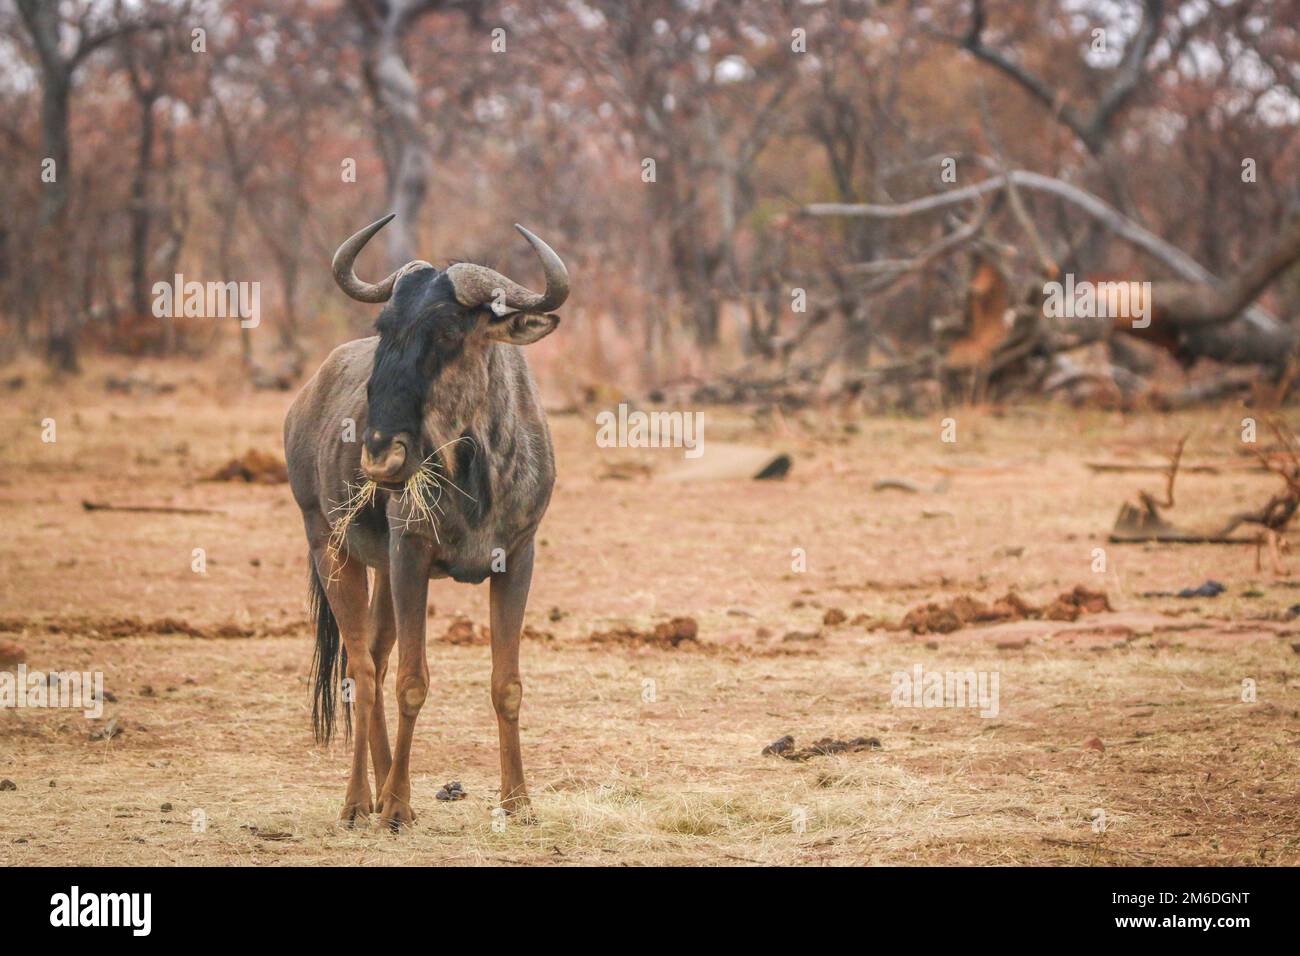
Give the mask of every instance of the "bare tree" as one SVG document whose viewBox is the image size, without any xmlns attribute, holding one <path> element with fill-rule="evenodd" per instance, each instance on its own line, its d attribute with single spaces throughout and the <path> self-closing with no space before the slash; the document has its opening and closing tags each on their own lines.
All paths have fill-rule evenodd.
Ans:
<svg viewBox="0 0 1300 956">
<path fill-rule="evenodd" d="M 104 19 L 99 15 L 102 7 L 90 2 L 76 4 L 69 19 L 63 19 L 64 4 L 43 0 L 15 0 L 35 52 L 41 91 L 42 160 L 53 162 L 53 179 L 46 182 L 42 193 L 34 255 L 38 268 L 25 271 L 20 297 L 24 311 L 19 323 L 25 338 L 33 316 L 47 321 L 47 353 L 54 366 L 71 371 L 78 367 L 76 338 L 80 324 L 70 287 L 65 285 L 60 292 L 65 302 L 53 307 L 44 284 L 34 282 L 34 275 L 49 272 L 64 255 L 68 238 L 67 221 L 72 175 L 70 123 L 71 96 L 77 72 L 92 54 L 120 37 L 152 25 L 152 20 L 119 17 Z"/>
<path fill-rule="evenodd" d="M 560 18 L 539 7 L 547 38 L 573 58 L 633 136 L 642 161 L 654 161 L 654 178 L 646 196 L 653 220 L 665 230 L 669 267 L 698 341 L 707 346 L 717 342 L 722 297 L 744 295 L 746 282 L 739 272 L 735 248 L 739 230 L 758 198 L 753 172 L 758 158 L 784 123 L 782 108 L 794 88 L 791 76 L 795 64 L 782 11 L 765 4 L 688 3 L 683 0 L 605 0 L 597 5 L 603 20 L 597 24 L 580 17 Z M 754 34 L 774 38 L 762 44 L 751 41 Z"/>
<path fill-rule="evenodd" d="M 45 0 L 15 0 L 38 57 L 39 74 L 41 79 L 41 122 L 44 157 L 54 160 L 56 177 L 44 194 L 40 220 L 44 226 L 58 220 L 68 203 L 71 163 L 69 124 L 71 94 L 76 73 L 89 56 L 117 38 L 151 25 L 152 21 L 125 19 L 95 22 L 96 4 L 88 2 L 79 4 L 75 16 L 65 24 L 60 12 L 62 4 Z M 66 26 L 72 35 L 71 51 L 67 53 L 62 38 Z"/>
</svg>

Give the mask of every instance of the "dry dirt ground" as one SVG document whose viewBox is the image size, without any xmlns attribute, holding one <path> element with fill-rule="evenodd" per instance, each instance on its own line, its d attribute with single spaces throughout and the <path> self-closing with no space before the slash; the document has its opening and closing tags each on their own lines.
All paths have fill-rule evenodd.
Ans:
<svg viewBox="0 0 1300 956">
<path fill-rule="evenodd" d="M 0 804 L 0 864 L 94 864 L 1294 864 L 1300 861 L 1300 623 L 1288 623 L 1300 595 L 1300 555 L 1290 558 L 1296 578 L 1255 571 L 1253 547 L 1106 545 L 1119 504 L 1140 488 L 1160 489 L 1159 474 L 1092 473 L 1085 460 L 1154 462 L 1188 430 L 1187 462 L 1217 462 L 1219 472 L 1182 475 L 1172 516 L 1194 526 L 1264 501 L 1278 483 L 1239 455 L 1241 410 L 1130 417 L 1051 406 L 954 412 L 956 442 L 941 442 L 941 419 L 856 419 L 830 412 L 761 419 L 726 410 L 706 412 L 704 461 L 730 440 L 789 449 L 795 465 L 785 481 L 672 481 L 682 452 L 596 448 L 592 412 L 552 415 L 561 475 L 543 530 L 528 624 L 545 635 L 524 643 L 523 741 L 538 822 L 493 829 L 497 750 L 486 647 L 439 640 L 458 615 L 486 622 L 486 589 L 434 582 L 429 618 L 432 691 L 420 718 L 412 763 L 416 826 L 402 835 L 335 827 L 346 779 L 346 750 L 317 748 L 310 739 L 304 539 L 287 487 L 200 480 L 250 447 L 280 453 L 279 429 L 290 395 L 247 392 L 213 368 L 166 364 L 145 374 L 179 386 L 167 394 L 108 392 L 103 380 L 126 369 L 98 363 L 76 382 L 12 385 L 0 410 L 0 640 L 18 644 L 33 671 L 102 671 L 111 701 L 98 721 L 68 709 L 0 710 Z M 926 636 L 886 628 L 918 604 L 967 594 L 988 602 L 1012 589 L 1039 605 L 1078 584 L 1107 592 L 1114 610 L 1071 622 L 1023 621 Z M 895 673 L 977 671 L 999 679 L 996 716 L 967 707 L 892 707 Z M 591 641 L 592 632 L 649 627 L 680 615 L 696 619 L 700 636 L 675 648 Z M 877 737 L 881 748 L 788 761 L 760 751 L 787 733 L 802 747 L 820 738 Z M 82 501 L 213 509 L 196 515 L 83 510 Z M 1210 577 L 1229 588 L 1215 599 L 1159 597 Z M 440 803 L 434 793 L 449 780 L 462 781 L 467 799 Z M 911 479 L 922 491 L 872 490 L 885 477 Z M 55 419 L 56 442 L 41 441 L 45 418 Z M 194 548 L 205 550 L 206 573 L 192 571 Z M 843 609 L 847 622 L 823 625 L 828 609 Z M 113 718 L 121 734 L 91 740 Z"/>
</svg>

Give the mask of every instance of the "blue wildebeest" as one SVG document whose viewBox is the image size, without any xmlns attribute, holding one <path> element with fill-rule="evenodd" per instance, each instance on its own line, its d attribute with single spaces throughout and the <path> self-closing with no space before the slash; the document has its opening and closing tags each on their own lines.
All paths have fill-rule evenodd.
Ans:
<svg viewBox="0 0 1300 956">
<path fill-rule="evenodd" d="M 383 824 L 395 829 L 412 822 L 409 759 L 416 719 L 429 689 L 425 637 L 428 584 L 432 577 L 477 584 L 490 577 L 491 697 L 498 720 L 502 805 L 507 812 L 530 812 L 517 731 L 522 691 L 518 663 L 520 633 L 532 574 L 535 532 L 550 500 L 554 479 L 553 449 L 538 393 L 521 348 L 554 331 L 560 319 L 551 312 L 567 300 L 569 284 L 565 265 L 547 244 L 520 225 L 516 227 L 541 258 L 546 291 L 535 293 L 487 267 L 459 262 L 442 271 L 423 261 L 409 262 L 375 285 L 358 279 L 352 264 L 365 244 L 392 218 L 392 214 L 359 231 L 338 247 L 332 273 L 344 293 L 365 303 L 386 303 L 377 320 L 377 335 L 337 347 L 293 402 L 285 421 L 285 444 L 291 490 L 302 512 L 311 559 L 311 590 L 316 619 L 313 721 L 318 741 L 328 741 L 334 731 L 337 688 L 350 687 L 349 727 L 355 722 L 354 753 L 341 820 L 352 825 L 377 808 Z M 382 688 L 393 643 L 399 648 L 396 681 L 398 729 L 391 751 L 385 721 Z M 372 803 L 366 756 L 373 762 L 378 804 Z"/>
</svg>

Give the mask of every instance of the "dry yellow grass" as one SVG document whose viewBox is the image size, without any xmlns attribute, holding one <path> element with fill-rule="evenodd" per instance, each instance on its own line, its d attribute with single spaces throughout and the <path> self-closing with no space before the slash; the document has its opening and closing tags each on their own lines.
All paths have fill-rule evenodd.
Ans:
<svg viewBox="0 0 1300 956">
<path fill-rule="evenodd" d="M 20 784 L 0 818 L 0 861 L 11 863 L 730 863 L 1295 863 L 1298 848 L 1294 714 L 1278 704 L 1291 650 L 1275 638 L 1188 640 L 1185 646 L 1153 649 L 1149 638 L 1099 652 L 1097 643 L 1008 652 L 971 644 L 931 651 L 902 636 L 841 636 L 815 653 L 790 656 L 657 650 L 642 653 L 533 642 L 526 648 L 525 744 L 539 822 L 493 830 L 497 751 L 485 648 L 432 645 L 433 692 L 422 716 L 413 763 L 417 825 L 402 836 L 333 826 L 347 771 L 344 751 L 313 749 L 307 730 L 304 641 L 284 638 L 223 643 L 162 637 L 95 642 L 57 636 L 25 639 L 37 661 L 58 658 L 66 668 L 103 666 L 125 731 L 111 742 L 89 742 L 80 715 L 30 711 L 5 714 L 6 753 L 0 771 Z M 1001 672 L 1000 714 L 989 721 L 970 712 L 890 708 L 890 675 L 921 660 L 934 669 L 985 669 Z M 763 745 L 787 731 L 802 740 L 865 733 L 881 737 L 883 750 L 793 763 L 758 754 Z M 450 779 L 462 780 L 469 799 L 439 804 L 433 792 Z M 1240 702 L 1241 674 L 1259 674 L 1259 703 Z M 642 681 L 655 680 L 655 702 L 642 701 Z M 1104 754 L 1081 747 L 1093 735 L 1106 742 Z M 1106 814 L 1106 832 L 1092 831 L 1097 807 Z"/>
</svg>

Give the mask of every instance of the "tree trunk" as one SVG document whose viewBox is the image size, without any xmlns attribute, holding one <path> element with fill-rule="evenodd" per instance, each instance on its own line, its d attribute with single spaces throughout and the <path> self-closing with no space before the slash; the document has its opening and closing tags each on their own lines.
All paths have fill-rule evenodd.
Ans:
<svg viewBox="0 0 1300 956">
<path fill-rule="evenodd" d="M 428 138 L 422 124 L 418 86 L 402 53 L 401 40 L 413 20 L 430 8 L 415 9 L 410 3 L 391 2 L 379 13 L 367 4 L 356 5 L 364 28 L 363 75 L 375 109 L 373 121 L 387 178 L 388 210 L 396 214 L 395 222 L 385 233 L 390 267 L 394 268 L 418 256 L 419 213 L 426 197 L 433 169 Z"/>
<path fill-rule="evenodd" d="M 56 68 L 42 73 L 42 107 L 41 111 L 43 158 L 54 160 L 54 182 L 42 183 L 40 222 L 42 230 L 52 226 L 61 226 L 68 203 L 70 174 L 70 140 L 69 127 L 71 78 L 65 69 Z"/>
<path fill-rule="evenodd" d="M 137 320 L 150 312 L 147 266 L 152 210 L 148 190 L 155 130 L 153 110 L 154 100 L 150 95 L 139 99 L 140 115 L 140 133 L 135 169 L 130 192 L 131 294 L 132 319 Z"/>
</svg>

